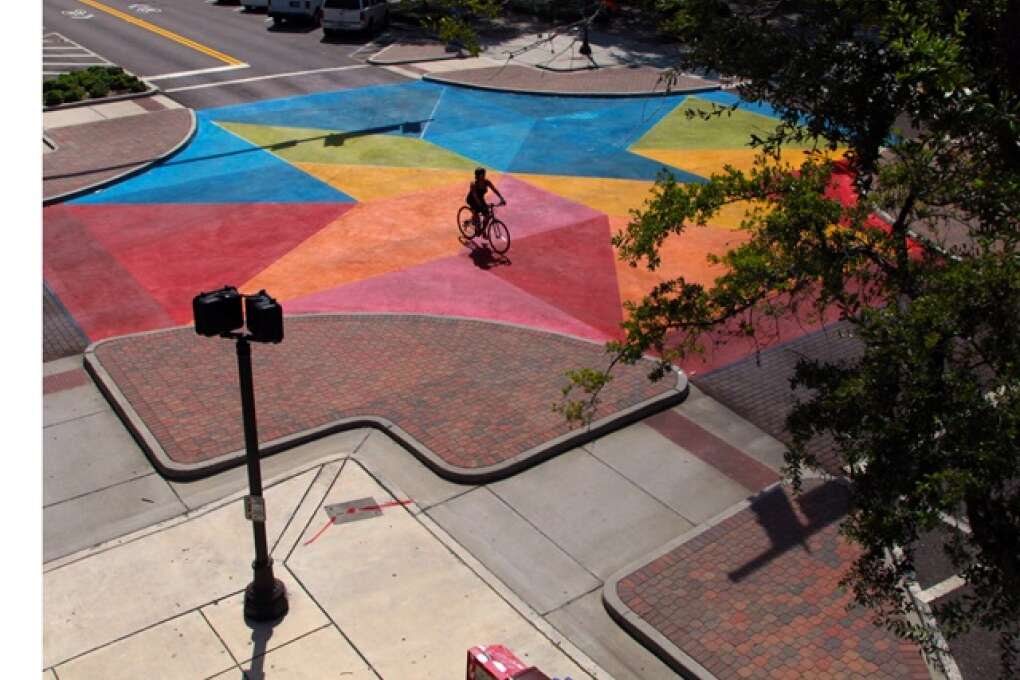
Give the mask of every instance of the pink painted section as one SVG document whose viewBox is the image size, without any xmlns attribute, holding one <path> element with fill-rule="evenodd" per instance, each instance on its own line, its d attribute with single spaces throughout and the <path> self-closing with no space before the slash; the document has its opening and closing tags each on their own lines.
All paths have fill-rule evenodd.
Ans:
<svg viewBox="0 0 1020 680">
<path fill-rule="evenodd" d="M 513 266 L 496 268 L 492 271 L 504 280 L 591 326 L 598 329 L 608 337 L 622 337 L 619 325 L 623 321 L 622 309 L 608 217 L 603 215 L 559 229 L 547 231 L 514 241 L 508 254 L 514 261 Z"/>
<path fill-rule="evenodd" d="M 507 199 L 508 205 L 497 209 L 499 219 L 509 226 L 512 239 L 511 251 L 508 255 L 513 256 L 517 241 L 554 229 L 601 217 L 604 214 L 586 206 L 541 189 L 508 175 L 503 175 L 493 182 Z M 491 191 L 487 196 L 491 203 L 499 199 Z M 465 184 L 465 195 L 469 185 Z M 451 224 L 455 223 L 455 219 L 451 219 Z"/>
<path fill-rule="evenodd" d="M 494 273 L 495 268 L 515 265 L 495 265 L 490 269 L 482 269 L 475 265 L 469 255 L 463 254 L 362 281 L 286 302 L 284 311 L 288 314 L 323 312 L 372 312 L 415 313 L 465 317 L 509 322 L 598 341 L 607 340 L 605 333 L 582 322 L 561 310 L 508 283 Z"/>
</svg>

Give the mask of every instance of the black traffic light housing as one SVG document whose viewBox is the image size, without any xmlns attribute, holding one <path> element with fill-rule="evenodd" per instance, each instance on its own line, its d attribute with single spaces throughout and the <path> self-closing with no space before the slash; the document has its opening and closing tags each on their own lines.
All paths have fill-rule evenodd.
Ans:
<svg viewBox="0 0 1020 680">
<path fill-rule="evenodd" d="M 254 295 L 245 296 L 245 313 L 248 330 L 253 341 L 262 342 L 278 343 L 282 341 L 284 336 L 282 306 L 263 289 Z"/>
<path fill-rule="evenodd" d="M 280 343 L 284 338 L 282 306 L 264 290 L 252 295 L 241 295 L 234 286 L 226 286 L 220 290 L 198 294 L 193 300 L 193 310 L 196 333 L 208 337 L 226 335 L 239 330 L 247 324 L 248 339 L 257 342 Z M 245 303 L 242 310 L 242 297 Z"/>
<path fill-rule="evenodd" d="M 193 312 L 196 332 L 201 335 L 209 337 L 221 335 L 241 328 L 243 324 L 241 296 L 235 288 L 228 285 L 223 288 L 209 293 L 204 292 L 196 296 L 193 300 Z"/>
</svg>

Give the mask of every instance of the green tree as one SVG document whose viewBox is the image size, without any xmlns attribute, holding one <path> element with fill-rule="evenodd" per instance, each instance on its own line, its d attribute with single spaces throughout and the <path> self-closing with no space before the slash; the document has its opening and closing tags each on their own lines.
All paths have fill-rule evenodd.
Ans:
<svg viewBox="0 0 1020 680">
<path fill-rule="evenodd" d="M 629 309 L 622 342 L 610 343 L 611 363 L 632 362 L 651 350 L 661 358 L 653 379 L 718 338 L 747 336 L 770 343 L 767 320 L 794 313 L 838 314 L 863 342 L 862 356 L 831 363 L 802 360 L 792 382 L 812 391 L 790 413 L 787 472 L 798 485 L 804 468 L 820 464 L 806 446 L 815 436 L 830 435 L 853 486 L 853 505 L 842 529 L 863 551 L 844 578 L 857 603 L 873 608 L 878 622 L 933 649 L 931 632 L 907 622 L 911 605 L 901 583 L 912 573 L 915 542 L 949 515 L 968 521 L 972 531 L 944 546 L 968 587 L 968 596 L 934 612 L 949 638 L 976 626 L 999 633 L 1005 674 L 1015 667 L 1020 619 L 1020 261 L 1016 255 L 1020 223 L 1020 0 L 776 0 L 772 2 L 724 2 L 717 0 L 661 0 L 657 8 L 668 17 L 665 28 L 688 49 L 679 68 L 703 68 L 738 81 L 743 99 L 769 102 L 783 117 L 774 134 L 752 140 L 758 154 L 752 171 L 730 169 L 702 184 L 680 185 L 665 171 L 657 182 L 653 201 L 613 241 L 630 266 L 658 267 L 662 242 L 702 225 L 726 204 L 750 200 L 744 244 L 714 257 L 728 271 L 707 287 L 678 278 L 660 284 Z M 610 371 L 586 369 L 575 373 L 559 409 L 573 419 L 589 416 Z M 850 177 L 860 201 L 837 201 L 830 193 L 834 170 Z M 816 147 L 803 164 L 790 167 L 779 151 L 792 144 Z M 825 152 L 845 148 L 846 160 L 837 166 Z M 878 226 L 868 214 L 882 210 L 889 224 Z M 702 116 L 726 116 L 728 110 L 718 107 Z"/>
<path fill-rule="evenodd" d="M 474 56 L 480 52 L 480 45 L 478 40 L 477 27 L 480 22 L 494 19 L 502 14 L 502 3 L 497 0 L 401 0 L 399 10 L 403 13 L 417 18 L 423 27 L 447 44 L 458 45 Z"/>
</svg>

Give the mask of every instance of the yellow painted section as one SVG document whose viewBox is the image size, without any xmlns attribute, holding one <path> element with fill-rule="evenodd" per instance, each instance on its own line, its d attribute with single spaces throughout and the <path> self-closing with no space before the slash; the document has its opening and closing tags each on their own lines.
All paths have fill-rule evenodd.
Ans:
<svg viewBox="0 0 1020 680">
<path fill-rule="evenodd" d="M 468 187 L 473 178 L 472 173 L 463 171 L 434 169 L 310 163 L 293 163 L 296 167 L 362 202 L 381 200 L 454 185 L 460 186 L 464 195 L 468 193 Z"/>
<path fill-rule="evenodd" d="M 456 224 L 456 211 L 463 203 L 466 187 L 447 187 L 431 191 L 357 205 L 241 286 L 245 290 L 268 289 L 280 300 L 293 299 L 349 283 L 416 266 L 463 251 Z"/>
<path fill-rule="evenodd" d="M 122 20 L 212 57 L 230 65 L 240 65 L 245 63 L 242 61 L 168 30 L 154 24 L 108 6 L 95 0 L 77 0 L 80 2 L 100 11 L 107 13 Z"/>
<path fill-rule="evenodd" d="M 745 173 L 750 171 L 757 153 L 754 149 L 706 149 L 685 150 L 675 149 L 641 149 L 631 148 L 632 152 L 673 167 L 707 178 L 716 173 L 722 173 L 725 166 L 729 165 Z M 782 161 L 796 168 L 806 159 L 806 152 L 800 149 L 787 149 L 782 152 L 781 157 Z M 841 157 L 843 152 L 838 152 L 836 157 Z"/>
<path fill-rule="evenodd" d="M 691 226 L 681 236 L 671 236 L 663 242 L 661 250 L 662 264 L 656 271 L 650 271 L 641 263 L 634 269 L 617 257 L 615 259 L 618 283 L 622 300 L 638 302 L 662 281 L 683 276 L 687 282 L 710 286 L 718 276 L 725 272 L 725 268 L 719 265 L 712 265 L 707 262 L 707 257 L 711 252 L 719 255 L 747 240 L 748 233 L 710 227 Z M 610 216 L 610 226 L 614 235 L 626 228 L 628 219 Z"/>
<path fill-rule="evenodd" d="M 654 182 L 633 180 L 583 177 L 557 176 L 514 173 L 514 176 L 541 189 L 589 207 L 609 215 L 628 216 L 631 209 L 641 209 L 650 197 Z"/>
</svg>

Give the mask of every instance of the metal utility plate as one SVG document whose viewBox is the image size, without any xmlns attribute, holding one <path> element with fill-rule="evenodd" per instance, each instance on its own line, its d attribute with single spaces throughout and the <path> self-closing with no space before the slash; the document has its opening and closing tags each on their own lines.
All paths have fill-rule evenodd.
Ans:
<svg viewBox="0 0 1020 680">
<path fill-rule="evenodd" d="M 341 524 L 382 516 L 382 510 L 377 508 L 379 504 L 372 496 L 330 505 L 323 507 L 334 524 Z"/>
</svg>

